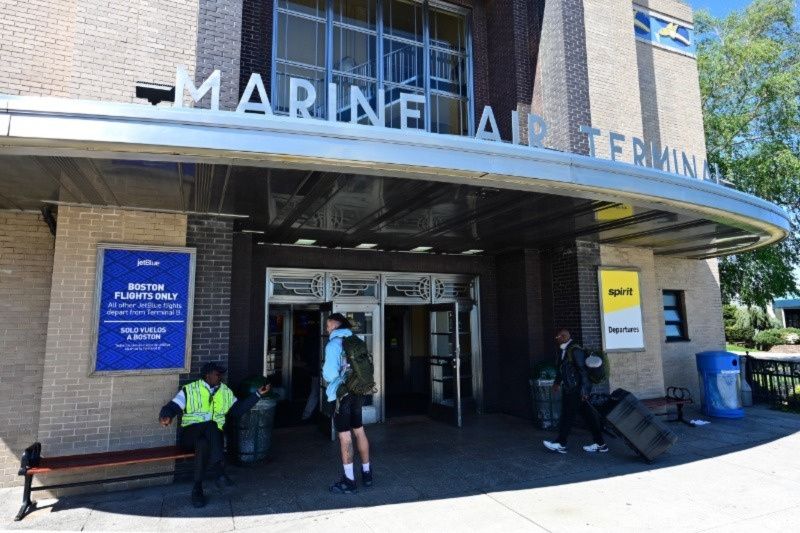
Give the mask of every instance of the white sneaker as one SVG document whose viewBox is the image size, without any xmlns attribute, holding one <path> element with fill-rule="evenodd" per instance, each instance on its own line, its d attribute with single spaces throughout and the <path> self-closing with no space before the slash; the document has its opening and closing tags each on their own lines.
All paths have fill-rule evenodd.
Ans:
<svg viewBox="0 0 800 533">
<path fill-rule="evenodd" d="M 590 453 L 605 453 L 609 451 L 607 444 L 601 444 L 594 443 L 590 445 L 583 446 L 583 451 Z"/>
<path fill-rule="evenodd" d="M 552 451 L 560 453 L 565 454 L 567 453 L 567 449 L 558 442 L 553 442 L 545 440 L 543 443 L 546 448 Z"/>
</svg>

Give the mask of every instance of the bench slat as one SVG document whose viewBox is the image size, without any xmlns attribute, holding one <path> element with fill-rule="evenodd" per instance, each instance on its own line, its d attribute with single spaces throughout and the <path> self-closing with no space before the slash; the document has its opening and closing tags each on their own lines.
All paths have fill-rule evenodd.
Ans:
<svg viewBox="0 0 800 533">
<path fill-rule="evenodd" d="M 107 467 L 188 458 L 194 457 L 194 452 L 188 452 L 176 446 L 108 452 L 89 454 L 42 458 L 38 466 L 27 469 L 28 475 L 41 474 L 73 470 Z"/>
</svg>

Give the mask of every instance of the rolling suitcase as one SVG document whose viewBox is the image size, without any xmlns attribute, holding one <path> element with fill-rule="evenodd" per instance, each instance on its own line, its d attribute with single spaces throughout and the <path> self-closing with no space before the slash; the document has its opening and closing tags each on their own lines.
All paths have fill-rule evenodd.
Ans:
<svg viewBox="0 0 800 533">
<path fill-rule="evenodd" d="M 678 437 L 660 421 L 656 418 L 654 414 L 631 393 L 622 389 L 617 389 L 611 394 L 609 399 L 600 406 L 595 405 L 605 425 L 611 432 L 625 441 L 628 446 L 647 462 L 651 462 L 674 445 Z"/>
</svg>

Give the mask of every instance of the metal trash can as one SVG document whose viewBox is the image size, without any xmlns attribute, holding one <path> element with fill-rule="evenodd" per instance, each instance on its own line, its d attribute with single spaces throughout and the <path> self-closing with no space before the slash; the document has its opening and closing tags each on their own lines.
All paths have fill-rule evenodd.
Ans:
<svg viewBox="0 0 800 533">
<path fill-rule="evenodd" d="M 232 420 L 234 425 L 235 459 L 242 464 L 254 463 L 266 459 L 271 446 L 271 439 L 277 405 L 277 400 L 268 397 L 264 397 L 258 401 L 250 411 L 239 418 Z"/>
<path fill-rule="evenodd" d="M 560 419 L 561 409 L 561 392 L 554 393 L 553 389 L 554 379 L 530 379 L 531 392 L 533 401 L 534 417 L 537 427 L 544 429 L 554 429 L 558 427 Z"/>
<path fill-rule="evenodd" d="M 703 394 L 702 410 L 704 414 L 715 417 L 728 418 L 742 418 L 744 414 L 741 399 L 741 379 L 740 364 L 738 355 L 723 351 L 709 351 L 696 353 L 696 362 Z"/>
</svg>

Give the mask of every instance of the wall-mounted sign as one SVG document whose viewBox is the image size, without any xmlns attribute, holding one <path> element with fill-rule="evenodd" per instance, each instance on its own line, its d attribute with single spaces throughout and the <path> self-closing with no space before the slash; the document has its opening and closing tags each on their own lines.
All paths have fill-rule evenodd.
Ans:
<svg viewBox="0 0 800 533">
<path fill-rule="evenodd" d="M 675 21 L 665 19 L 646 11 L 634 9 L 634 32 L 635 38 L 694 57 L 696 53 L 696 45 L 694 37 L 694 31 L 691 27 Z"/>
<path fill-rule="evenodd" d="M 94 358 L 92 367 L 93 373 L 143 373 L 186 372 L 189 368 L 194 283 L 195 249 L 130 245 L 100 244 L 98 248 L 94 338 Z"/>
<path fill-rule="evenodd" d="M 638 271 L 633 269 L 600 267 L 599 272 L 599 286 L 600 294 L 603 350 L 610 351 L 643 350 L 645 346 L 644 341 L 641 295 Z"/>
</svg>

